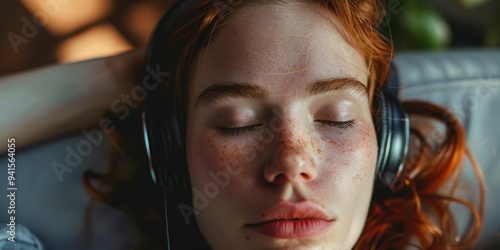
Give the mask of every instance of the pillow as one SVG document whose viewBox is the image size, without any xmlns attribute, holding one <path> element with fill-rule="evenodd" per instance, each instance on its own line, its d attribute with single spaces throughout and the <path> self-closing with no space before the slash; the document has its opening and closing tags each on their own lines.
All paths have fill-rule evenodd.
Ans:
<svg viewBox="0 0 500 250">
<path fill-rule="evenodd" d="M 498 110 L 500 106 L 500 49 L 470 49 L 468 50 L 456 50 L 441 52 L 411 52 L 399 53 L 395 61 L 398 69 L 400 84 L 400 99 L 405 100 L 417 99 L 429 101 L 446 107 L 459 117 L 466 130 L 468 145 L 476 157 L 483 171 L 487 188 L 484 226 L 480 236 L 480 245 L 499 244 L 500 240 L 500 195 L 495 192 L 500 192 L 500 158 L 496 155 L 500 145 L 500 114 Z M 475 181 L 475 175 L 470 165 L 466 163 L 462 178 L 468 181 Z M 458 223 L 463 227 L 466 222 L 466 217 Z"/>
<path fill-rule="evenodd" d="M 110 162 L 109 153 L 112 148 L 111 144 L 104 136 L 102 140 L 94 140 L 95 145 L 82 133 L 81 133 L 50 141 L 30 148 L 16 151 L 15 156 L 16 163 L 15 184 L 17 188 L 15 210 L 15 223 L 23 225 L 39 238 L 45 249 L 129 249 L 139 235 L 128 221 L 126 215 L 120 211 L 95 201 L 91 201 L 82 184 L 82 176 L 85 169 L 93 169 L 100 172 L 105 172 Z M 7 182 L 2 179 L 0 186 L 0 207 L 7 208 L 9 200 L 2 198 L 7 196 Z M 1 178 L 6 178 L 7 157 L 1 156 L 0 161 Z M 6 209 L 0 213 L 0 222 L 8 221 Z M 70 170 L 67 172 L 61 172 L 66 166 Z M 92 145 L 88 149 L 83 145 Z"/>
</svg>

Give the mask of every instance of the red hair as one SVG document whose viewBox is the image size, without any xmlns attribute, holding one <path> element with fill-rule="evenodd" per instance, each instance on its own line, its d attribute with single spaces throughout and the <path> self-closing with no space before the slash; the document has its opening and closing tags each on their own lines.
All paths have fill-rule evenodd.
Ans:
<svg viewBox="0 0 500 250">
<path fill-rule="evenodd" d="M 403 103 L 410 116 L 413 143 L 406 163 L 402 185 L 394 192 L 389 191 L 384 187 L 375 187 L 368 216 L 362 233 L 356 244 L 354 249 L 399 249 L 413 244 L 425 249 L 433 248 L 471 247 L 477 238 L 482 224 L 484 201 L 484 182 L 479 168 L 473 157 L 467 149 L 464 130 L 455 116 L 441 107 L 425 102 L 414 101 Z M 165 59 L 173 68 L 173 74 L 167 79 L 166 84 L 173 85 L 176 92 L 175 97 L 181 111 L 185 109 L 187 97 L 187 84 L 193 59 L 203 48 L 218 26 L 247 5 L 252 3 L 265 4 L 297 1 L 276 0 L 272 1 L 266 0 L 224 1 L 201 0 L 179 17 L 174 31 L 169 36 L 168 42 L 165 46 L 168 55 Z M 365 58 L 369 71 L 368 89 L 370 101 L 375 108 L 374 98 L 385 82 L 393 54 L 392 47 L 388 40 L 377 31 L 383 16 L 383 7 L 375 0 L 304 0 L 300 3 L 311 4 L 329 10 L 343 27 L 346 40 Z M 145 181 L 143 173 L 120 182 L 88 171 L 84 177 L 84 183 L 92 197 L 114 206 L 128 211 L 141 221 L 140 228 L 149 229 L 148 233 L 152 233 L 151 237 L 161 245 L 163 234 L 151 229 L 150 224 L 160 228 L 161 223 L 150 223 L 146 225 L 144 220 L 159 218 L 150 211 L 155 210 L 161 215 L 159 201 L 145 201 L 138 207 L 136 201 L 130 201 L 126 192 L 134 192 L 129 187 Z M 472 203 L 455 196 L 454 191 L 457 184 L 462 162 L 465 156 L 469 157 L 478 176 L 479 198 L 477 207 Z M 457 234 L 458 229 L 449 204 L 453 202 L 464 205 L 471 211 L 471 222 L 459 238 Z M 423 131 L 422 124 L 416 122 L 417 116 L 429 121 L 440 121 L 447 129 L 445 134 L 436 142 L 434 137 Z M 137 148 L 132 147 L 134 138 L 126 138 L 116 134 L 110 137 L 129 155 L 137 152 Z M 116 187 L 110 192 L 101 192 L 90 184 L 91 178 L 112 184 Z M 138 122 L 130 122 L 129 127 L 137 126 L 133 130 L 140 131 Z M 144 163 L 144 159 L 137 155 L 137 162 Z M 372 115 L 377 118 L 377 109 L 372 109 Z M 146 167 L 141 166 L 138 172 L 146 172 Z M 185 113 L 180 113 L 180 120 L 185 119 Z M 442 190 L 450 185 L 447 193 Z M 144 192 L 135 188 L 139 194 Z"/>
<path fill-rule="evenodd" d="M 356 245 L 356 249 L 401 249 L 410 245 L 415 245 L 423 249 L 458 249 L 471 248 L 478 237 L 482 224 L 484 205 L 484 180 L 479 167 L 466 145 L 465 134 L 464 130 L 455 116 L 443 108 L 427 102 L 419 101 L 409 101 L 403 103 L 406 110 L 413 119 L 421 119 L 420 124 L 411 124 L 411 132 L 413 141 L 412 146 L 405 164 L 404 179 L 401 188 L 394 193 L 380 192 L 375 188 L 368 217 L 363 232 Z M 478 208 L 471 202 L 454 195 L 459 179 L 462 165 L 465 155 L 469 158 L 477 175 L 479 188 L 479 195 Z M 462 234 L 458 234 L 458 229 L 453 212 L 450 207 L 451 203 L 455 203 L 465 206 L 470 212 L 469 224 Z M 438 121 L 444 124 L 446 128 L 445 134 L 429 133 L 433 121 Z M 435 126 L 433 131 L 439 131 Z"/>
</svg>

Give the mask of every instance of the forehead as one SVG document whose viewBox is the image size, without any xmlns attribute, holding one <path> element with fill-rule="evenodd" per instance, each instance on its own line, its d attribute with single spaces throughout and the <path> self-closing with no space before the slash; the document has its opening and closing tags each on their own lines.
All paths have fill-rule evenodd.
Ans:
<svg viewBox="0 0 500 250">
<path fill-rule="evenodd" d="M 318 7 L 302 4 L 263 4 L 246 6 L 238 13 L 223 21 L 207 45 L 193 61 L 192 70 L 192 84 L 195 92 L 199 92 L 217 82 L 241 81 L 250 81 L 273 88 L 273 83 L 294 83 L 292 87 L 301 88 L 300 83 L 308 83 L 322 78 L 343 77 L 352 77 L 366 85 L 367 79 L 367 70 L 365 60 L 345 39 L 341 25 L 337 23 L 336 18 L 327 11 Z"/>
</svg>

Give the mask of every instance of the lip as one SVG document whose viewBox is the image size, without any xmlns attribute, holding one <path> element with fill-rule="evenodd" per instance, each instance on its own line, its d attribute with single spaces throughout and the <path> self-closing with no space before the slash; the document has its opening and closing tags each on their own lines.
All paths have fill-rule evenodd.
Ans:
<svg viewBox="0 0 500 250">
<path fill-rule="evenodd" d="M 311 237 L 319 235 L 327 231 L 333 224 L 335 219 L 331 216 L 323 209 L 318 205 L 309 201 L 305 201 L 301 202 L 282 202 L 273 206 L 261 214 L 255 223 L 247 224 L 247 227 L 261 234 L 272 237 L 278 238 L 289 239 Z"/>
</svg>

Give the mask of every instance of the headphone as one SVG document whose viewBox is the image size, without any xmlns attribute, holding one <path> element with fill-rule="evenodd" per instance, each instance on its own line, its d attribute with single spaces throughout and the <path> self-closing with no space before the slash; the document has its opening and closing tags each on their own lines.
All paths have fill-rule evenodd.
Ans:
<svg viewBox="0 0 500 250">
<path fill-rule="evenodd" d="M 180 109 L 172 86 L 165 86 L 163 81 L 154 90 L 149 91 L 145 101 L 147 108 L 142 114 L 142 121 L 143 135 L 150 175 L 154 185 L 161 189 L 164 202 L 165 226 L 167 249 L 170 249 L 168 206 L 167 189 L 174 186 L 183 186 L 185 192 L 191 192 L 185 179 L 189 179 L 185 161 L 184 142 L 185 128 L 181 126 Z M 376 167 L 376 178 L 383 184 L 393 190 L 400 181 L 400 177 L 404 169 L 403 162 L 408 150 L 409 138 L 409 118 L 397 97 L 398 76 L 396 69 L 392 63 L 387 83 L 376 96 L 380 115 L 375 123 L 378 145 L 378 153 Z M 162 72 L 171 72 L 173 65 L 165 65 L 162 59 L 167 56 L 163 48 L 166 43 L 167 35 L 173 32 L 176 23 L 181 15 L 200 0 L 177 0 L 174 4 L 160 20 L 152 35 L 147 52 L 146 67 L 162 70 Z M 190 197 L 190 194 L 185 193 L 182 195 Z M 215 5 L 219 0 L 212 0 Z"/>
</svg>

